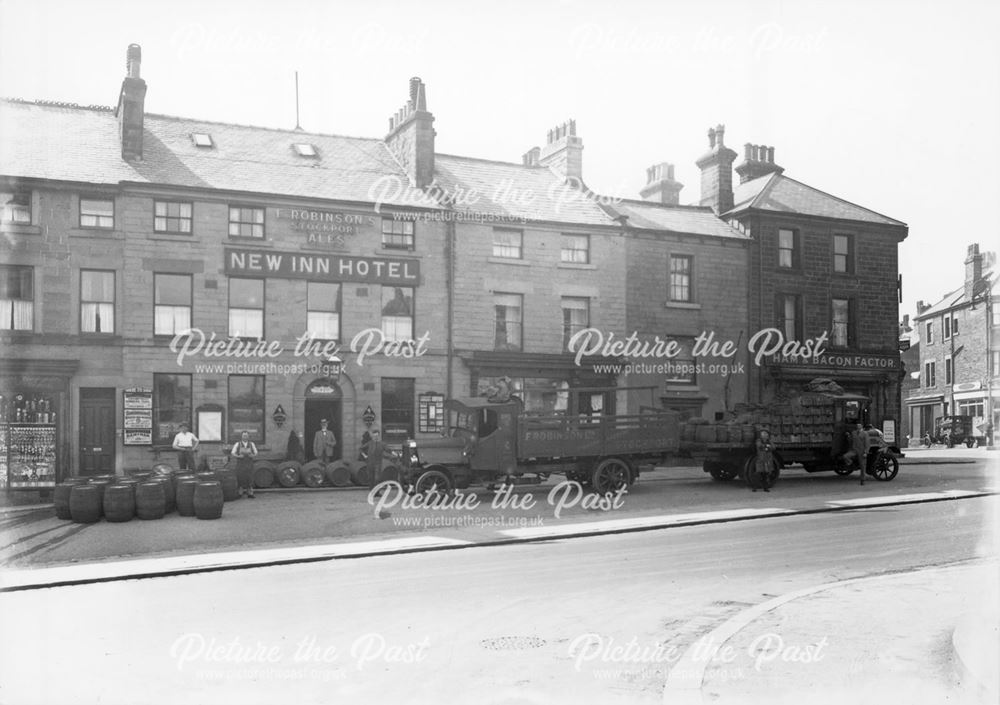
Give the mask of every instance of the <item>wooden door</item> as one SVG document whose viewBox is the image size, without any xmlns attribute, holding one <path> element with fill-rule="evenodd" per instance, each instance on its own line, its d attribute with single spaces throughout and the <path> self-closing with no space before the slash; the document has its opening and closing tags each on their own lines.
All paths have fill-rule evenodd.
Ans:
<svg viewBox="0 0 1000 705">
<path fill-rule="evenodd" d="M 80 425 L 79 444 L 80 448 L 79 475 L 90 475 L 111 474 L 115 473 L 115 408 L 116 390 L 112 388 L 81 388 L 79 413 Z"/>
</svg>

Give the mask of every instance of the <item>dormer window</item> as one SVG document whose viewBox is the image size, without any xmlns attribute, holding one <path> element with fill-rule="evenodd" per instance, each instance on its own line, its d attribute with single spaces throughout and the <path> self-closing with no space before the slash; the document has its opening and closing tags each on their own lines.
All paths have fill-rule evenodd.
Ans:
<svg viewBox="0 0 1000 705">
<path fill-rule="evenodd" d="M 315 158 L 319 155 L 314 145 L 306 143 L 294 143 L 293 147 L 298 156 Z"/>
<path fill-rule="evenodd" d="M 214 143 L 210 134 L 204 133 L 192 133 L 191 138 L 194 145 L 201 148 L 210 148 L 214 147 Z"/>
</svg>

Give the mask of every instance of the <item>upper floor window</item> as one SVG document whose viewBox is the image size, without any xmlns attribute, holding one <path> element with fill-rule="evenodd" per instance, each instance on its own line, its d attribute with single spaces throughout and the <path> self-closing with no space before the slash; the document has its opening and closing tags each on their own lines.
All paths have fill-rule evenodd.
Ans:
<svg viewBox="0 0 1000 705">
<path fill-rule="evenodd" d="M 26 266 L 2 265 L 0 269 L 0 330 L 33 330 L 33 268 Z"/>
<path fill-rule="evenodd" d="M 400 287 L 382 286 L 382 306 L 381 315 L 382 333 L 387 341 L 404 341 L 413 340 L 414 320 L 414 289 L 410 287 Z"/>
<path fill-rule="evenodd" d="M 115 273 L 111 271 L 81 270 L 81 332 L 88 333 L 113 333 L 115 329 Z"/>
<path fill-rule="evenodd" d="M 415 247 L 415 223 L 410 220 L 398 220 L 390 218 L 382 218 L 382 247 L 389 249 L 398 249 L 413 250 Z"/>
<path fill-rule="evenodd" d="M 312 338 L 324 340 L 340 340 L 341 287 L 340 283 L 314 282 L 307 282 L 307 332 Z"/>
<path fill-rule="evenodd" d="M 689 302 L 693 301 L 692 290 L 692 283 L 693 257 L 686 255 L 670 255 L 670 300 L 676 302 Z"/>
<path fill-rule="evenodd" d="M 590 236 L 585 234 L 581 235 L 577 234 L 563 234 L 561 237 L 561 253 L 560 258 L 562 263 L 589 264 L 590 260 Z"/>
<path fill-rule="evenodd" d="M 493 246 L 492 253 L 494 257 L 500 258 L 521 259 L 522 255 L 523 232 L 519 230 L 500 229 L 498 228 L 493 230 Z"/>
<path fill-rule="evenodd" d="M 854 250 L 853 237 L 850 235 L 838 234 L 834 236 L 834 272 L 839 273 L 851 274 L 854 273 Z"/>
<path fill-rule="evenodd" d="M 779 229 L 778 234 L 778 266 L 784 268 L 797 268 L 799 265 L 799 249 L 798 234 L 796 231 L 785 229 Z"/>
<path fill-rule="evenodd" d="M 107 199 L 92 199 L 80 198 L 80 227 L 89 228 L 114 229 L 114 204 L 113 200 Z"/>
<path fill-rule="evenodd" d="M 523 299 L 522 294 L 504 293 L 494 293 L 494 325 L 495 337 L 494 350 L 522 350 L 522 321 Z"/>
<path fill-rule="evenodd" d="M 229 206 L 229 236 L 237 237 L 264 238 L 264 208 Z"/>
<path fill-rule="evenodd" d="M 838 347 L 849 347 L 851 340 L 850 300 L 846 299 L 841 299 L 835 298 L 831 300 L 832 306 L 832 324 L 831 345 Z"/>
<path fill-rule="evenodd" d="M 590 327 L 590 299 L 583 297 L 563 297 L 561 306 L 563 317 L 563 347 L 567 348 L 570 340 L 577 333 Z"/>
<path fill-rule="evenodd" d="M 264 338 L 264 319 L 265 307 L 264 303 L 265 281 L 260 279 L 230 278 L 229 283 L 229 337 L 256 338 Z"/>
<path fill-rule="evenodd" d="M 945 385 L 951 385 L 954 381 L 954 373 L 953 360 L 951 356 L 945 356 Z"/>
<path fill-rule="evenodd" d="M 933 321 L 927 321 L 925 327 L 925 343 L 930 344 L 934 343 L 933 334 Z"/>
<path fill-rule="evenodd" d="M 192 230 L 192 203 L 161 201 L 154 201 L 154 232 L 161 233 L 173 233 L 190 234 Z"/>
<path fill-rule="evenodd" d="M 935 361 L 927 361 L 924 366 L 924 382 L 926 387 L 932 387 L 936 386 L 936 366 Z"/>
<path fill-rule="evenodd" d="M 174 335 L 191 329 L 192 297 L 192 275 L 186 274 L 164 274 L 154 273 L 154 335 Z"/>
<path fill-rule="evenodd" d="M 0 222 L 6 223 L 23 224 L 31 224 L 31 197 L 29 193 L 0 193 L 0 206 L 2 206 L 2 211 L 0 211 Z"/>
<path fill-rule="evenodd" d="M 782 332 L 786 340 L 802 340 L 800 308 L 800 297 L 797 295 L 783 294 L 779 294 L 776 301 L 777 321 L 778 327 Z"/>
<path fill-rule="evenodd" d="M 943 339 L 948 340 L 954 335 L 958 335 L 958 321 L 957 317 L 946 315 L 943 319 Z"/>
</svg>

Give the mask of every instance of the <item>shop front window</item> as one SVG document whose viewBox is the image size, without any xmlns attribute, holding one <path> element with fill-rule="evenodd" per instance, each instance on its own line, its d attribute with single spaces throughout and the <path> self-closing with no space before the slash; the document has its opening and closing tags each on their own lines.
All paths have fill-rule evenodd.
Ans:
<svg viewBox="0 0 1000 705">
<path fill-rule="evenodd" d="M 191 424 L 192 384 L 190 374 L 154 374 L 153 395 L 153 445 L 171 445 L 174 437 L 180 430 L 180 424 Z"/>
<path fill-rule="evenodd" d="M 381 378 L 381 418 L 383 439 L 390 444 L 401 444 L 408 438 L 414 437 L 414 427 L 415 383 L 413 378 L 385 378 Z"/>
</svg>

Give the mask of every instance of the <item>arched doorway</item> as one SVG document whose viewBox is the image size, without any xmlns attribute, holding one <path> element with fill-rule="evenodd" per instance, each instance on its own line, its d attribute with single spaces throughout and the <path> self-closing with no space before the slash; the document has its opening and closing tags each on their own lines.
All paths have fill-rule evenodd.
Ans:
<svg viewBox="0 0 1000 705">
<path fill-rule="evenodd" d="M 314 458 L 313 443 L 315 433 L 321 429 L 320 422 L 323 418 L 328 420 L 328 428 L 335 433 L 337 441 L 334 458 L 341 458 L 343 445 L 342 412 L 342 390 L 336 382 L 328 378 L 319 378 L 308 385 L 305 394 L 304 423 L 304 437 L 303 442 L 306 458 L 310 460 Z"/>
</svg>

